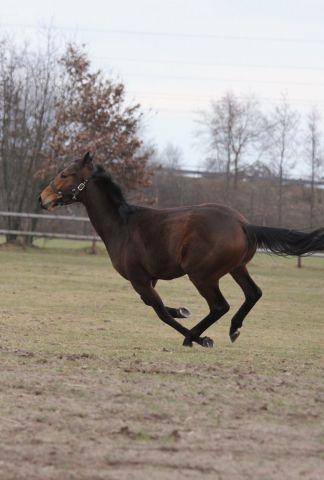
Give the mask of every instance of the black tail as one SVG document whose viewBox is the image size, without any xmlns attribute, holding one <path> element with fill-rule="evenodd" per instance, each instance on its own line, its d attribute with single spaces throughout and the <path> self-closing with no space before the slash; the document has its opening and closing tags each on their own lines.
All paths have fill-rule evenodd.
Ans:
<svg viewBox="0 0 324 480">
<path fill-rule="evenodd" d="M 278 228 L 265 227 L 250 225 L 245 225 L 245 229 L 249 244 L 257 244 L 258 247 L 278 255 L 292 255 L 297 256 L 324 251 L 324 228 L 319 229 L 309 233 L 301 232 L 301 231 Z"/>
</svg>

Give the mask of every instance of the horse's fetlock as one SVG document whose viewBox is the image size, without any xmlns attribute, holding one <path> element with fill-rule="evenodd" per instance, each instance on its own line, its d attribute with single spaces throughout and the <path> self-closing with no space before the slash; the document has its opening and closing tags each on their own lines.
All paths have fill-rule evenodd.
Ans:
<svg viewBox="0 0 324 480">
<path fill-rule="evenodd" d="M 192 344 L 192 338 L 190 336 L 186 336 L 188 337 L 185 337 L 183 342 L 183 346 L 190 347 L 194 346 Z"/>
</svg>

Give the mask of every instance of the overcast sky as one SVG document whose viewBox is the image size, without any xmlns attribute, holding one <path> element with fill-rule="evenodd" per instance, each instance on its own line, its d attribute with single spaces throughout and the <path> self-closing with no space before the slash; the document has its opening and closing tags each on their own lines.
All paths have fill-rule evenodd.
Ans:
<svg viewBox="0 0 324 480">
<path fill-rule="evenodd" d="M 291 103 L 302 112 L 306 112 L 315 104 L 324 115 L 324 0 L 318 0 L 136 0 L 93 0 L 89 1 L 63 0 L 12 0 L 2 3 L 0 13 L 0 31 L 10 32 L 18 39 L 35 39 L 40 26 L 52 25 L 57 33 L 65 39 L 86 44 L 94 66 L 124 81 L 130 98 L 140 103 L 147 114 L 145 135 L 161 149 L 170 142 L 182 150 L 185 164 L 188 168 L 201 168 L 203 153 L 194 143 L 196 110 L 207 109 L 211 99 L 215 100 L 230 90 L 241 96 L 253 93 L 258 96 L 266 108 L 271 108 L 283 93 L 287 94 Z"/>
</svg>

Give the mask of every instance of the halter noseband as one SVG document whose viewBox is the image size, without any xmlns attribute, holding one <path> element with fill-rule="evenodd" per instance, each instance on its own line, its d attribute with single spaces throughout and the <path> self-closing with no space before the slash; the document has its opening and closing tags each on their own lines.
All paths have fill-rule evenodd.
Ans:
<svg viewBox="0 0 324 480">
<path fill-rule="evenodd" d="M 57 198 L 60 204 L 63 205 L 71 201 L 76 201 L 79 195 L 84 189 L 89 179 L 86 179 L 76 185 L 70 190 L 66 191 L 62 191 L 57 188 L 53 179 L 50 183 L 50 186 L 53 191 L 57 196 Z M 69 197 L 65 200 L 64 201 L 64 197 Z"/>
</svg>

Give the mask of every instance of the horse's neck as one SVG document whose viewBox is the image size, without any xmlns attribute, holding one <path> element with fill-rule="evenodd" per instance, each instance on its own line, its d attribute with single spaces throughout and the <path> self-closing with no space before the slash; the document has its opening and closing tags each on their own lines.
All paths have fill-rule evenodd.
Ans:
<svg viewBox="0 0 324 480">
<path fill-rule="evenodd" d="M 120 238 L 123 234 L 122 221 L 121 223 L 118 208 L 118 207 L 109 197 L 106 192 L 103 192 L 94 182 L 90 182 L 87 186 L 87 191 L 83 201 L 92 224 L 98 234 L 102 239 L 106 246 L 110 255 L 113 255 L 114 249 L 114 244 L 119 242 Z"/>
</svg>

